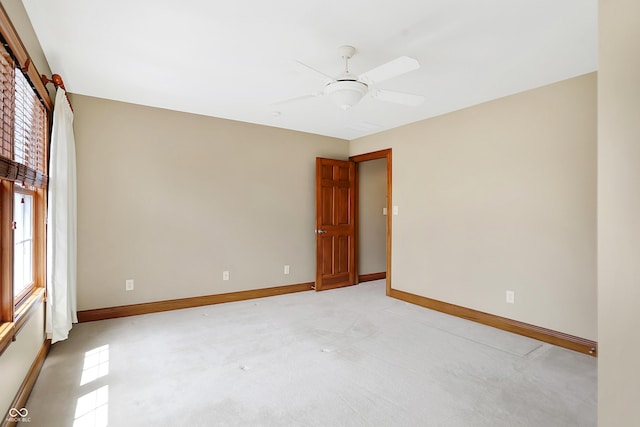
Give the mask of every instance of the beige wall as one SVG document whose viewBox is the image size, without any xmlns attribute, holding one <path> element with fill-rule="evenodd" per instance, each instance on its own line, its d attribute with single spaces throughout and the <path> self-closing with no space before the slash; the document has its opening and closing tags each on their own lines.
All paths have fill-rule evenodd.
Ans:
<svg viewBox="0 0 640 427">
<path fill-rule="evenodd" d="M 349 142 L 309 134 L 81 96 L 73 95 L 78 172 L 78 310 L 254 289 L 314 281 L 315 273 L 315 156 L 347 159 Z M 135 279 L 135 291 L 125 292 L 125 279 Z M 222 281 L 222 272 L 230 270 L 230 281 Z M 290 275 L 283 275 L 284 264 L 290 265 Z"/>
<path fill-rule="evenodd" d="M 4 417 L 24 380 L 44 341 L 44 307 L 42 304 L 16 337 L 16 341 L 12 342 L 6 350 L 0 357 L 0 417 Z M 2 0 L 1 3 L 14 26 L 40 74 L 52 74 L 21 1 L 9 0 Z"/>
<path fill-rule="evenodd" d="M 353 141 L 350 145 L 350 154 L 354 155 L 386 148 L 393 148 L 393 204 L 399 206 L 399 215 L 393 216 L 392 277 L 393 288 L 514 319 L 589 339 L 596 339 L 596 74 L 579 77 Z M 505 304 L 505 290 L 515 290 L 516 304 Z"/>
<path fill-rule="evenodd" d="M 15 341 L 7 348 L 0 358 L 0 376 L 1 380 L 0 395 L 0 417 L 3 417 L 9 411 L 11 404 L 27 375 L 43 344 L 45 338 L 44 333 L 44 305 L 41 305 L 23 327 L 17 336 Z"/>
<path fill-rule="evenodd" d="M 598 272 L 599 353 L 598 414 L 599 426 L 640 426 L 640 413 L 637 408 L 640 397 L 638 378 L 640 343 L 638 339 L 638 316 L 640 301 L 640 66 L 640 3 L 635 0 L 600 1 L 599 18 L 599 33 L 600 39 L 598 85 Z"/>
<path fill-rule="evenodd" d="M 366 274 L 386 272 L 386 218 L 383 214 L 383 209 L 386 205 L 386 159 L 377 159 L 359 163 L 359 221 L 358 225 L 359 229 L 359 274 Z"/>
</svg>

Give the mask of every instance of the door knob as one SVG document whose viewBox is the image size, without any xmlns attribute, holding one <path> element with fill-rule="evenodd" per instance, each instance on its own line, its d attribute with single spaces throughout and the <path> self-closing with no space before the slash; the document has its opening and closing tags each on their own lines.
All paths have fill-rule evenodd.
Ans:
<svg viewBox="0 0 640 427">
<path fill-rule="evenodd" d="M 322 229 L 319 229 L 317 230 L 316 231 L 317 234 L 322 234 L 327 233 L 327 231 Z"/>
</svg>

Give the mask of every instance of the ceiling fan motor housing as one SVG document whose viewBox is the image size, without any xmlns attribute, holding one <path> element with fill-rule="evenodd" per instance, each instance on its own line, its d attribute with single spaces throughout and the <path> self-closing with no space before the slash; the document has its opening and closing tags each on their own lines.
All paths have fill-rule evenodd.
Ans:
<svg viewBox="0 0 640 427">
<path fill-rule="evenodd" d="M 346 110 L 357 104 L 368 91 L 368 86 L 360 81 L 350 79 L 348 80 L 338 80 L 327 85 L 324 89 L 324 94 L 329 96 L 341 109 Z"/>
</svg>

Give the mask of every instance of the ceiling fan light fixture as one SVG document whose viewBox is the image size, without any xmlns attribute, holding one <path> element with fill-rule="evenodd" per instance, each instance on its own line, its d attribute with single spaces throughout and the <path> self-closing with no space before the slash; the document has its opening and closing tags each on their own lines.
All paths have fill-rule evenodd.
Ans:
<svg viewBox="0 0 640 427">
<path fill-rule="evenodd" d="M 367 85 L 361 82 L 353 80 L 338 80 L 326 86 L 324 91 L 339 108 L 346 110 L 358 104 L 362 97 L 367 93 L 368 87 Z"/>
</svg>

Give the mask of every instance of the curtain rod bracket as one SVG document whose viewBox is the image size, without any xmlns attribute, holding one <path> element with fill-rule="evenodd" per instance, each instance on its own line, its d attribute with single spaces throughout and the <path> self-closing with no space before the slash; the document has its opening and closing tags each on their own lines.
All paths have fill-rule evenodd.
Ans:
<svg viewBox="0 0 640 427">
<path fill-rule="evenodd" d="M 48 78 L 45 74 L 42 74 L 41 77 L 43 84 L 53 83 L 56 88 L 60 87 L 66 91 L 66 90 L 62 77 L 58 74 L 52 74 L 52 78 Z"/>
<path fill-rule="evenodd" d="M 21 66 L 21 71 L 26 74 L 28 73 L 29 67 L 31 63 L 31 59 L 29 58 L 27 58 L 27 59 L 24 66 Z"/>
</svg>

